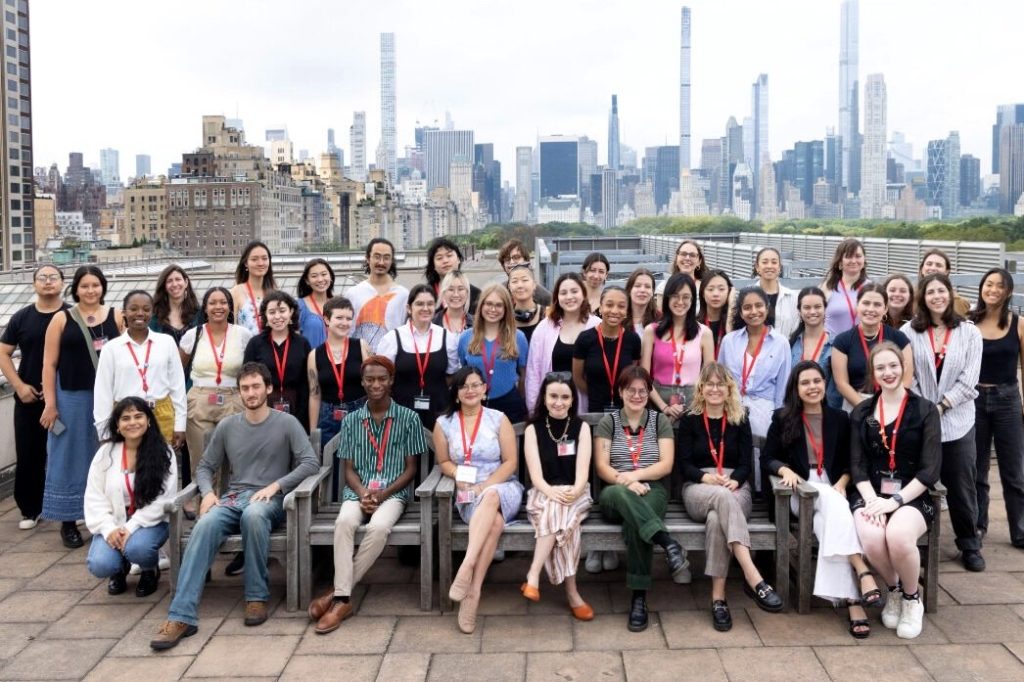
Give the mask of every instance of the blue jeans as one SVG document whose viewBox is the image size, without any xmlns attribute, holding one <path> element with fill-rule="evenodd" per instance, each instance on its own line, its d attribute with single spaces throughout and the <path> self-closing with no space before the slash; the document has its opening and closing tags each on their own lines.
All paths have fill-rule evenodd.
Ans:
<svg viewBox="0 0 1024 682">
<path fill-rule="evenodd" d="M 123 553 L 110 546 L 101 535 L 93 535 L 87 559 L 88 571 L 97 578 L 107 578 L 121 571 L 124 559 L 133 564 L 137 564 L 144 570 L 156 570 L 158 563 L 158 550 L 168 539 L 168 522 L 162 522 L 154 526 L 141 528 L 130 534 Z"/>
<path fill-rule="evenodd" d="M 241 533 L 245 555 L 244 592 L 246 601 L 267 601 L 269 597 L 267 564 L 271 531 L 284 521 L 283 495 L 278 494 L 271 501 L 250 503 L 250 498 L 257 490 L 246 490 L 221 496 L 219 505 L 213 507 L 196 522 L 185 550 L 177 580 L 176 592 L 169 611 L 169 619 L 198 626 L 198 606 L 205 584 L 205 578 L 226 536 Z"/>
</svg>

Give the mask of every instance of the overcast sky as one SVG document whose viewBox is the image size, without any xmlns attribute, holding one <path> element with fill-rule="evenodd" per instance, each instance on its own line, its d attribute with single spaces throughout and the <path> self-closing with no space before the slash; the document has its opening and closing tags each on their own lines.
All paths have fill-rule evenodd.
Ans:
<svg viewBox="0 0 1024 682">
<path fill-rule="evenodd" d="M 31 3 L 32 79 L 35 166 L 57 162 L 63 173 L 69 151 L 83 151 L 87 163 L 98 164 L 100 148 L 119 149 L 122 179 L 134 174 L 136 153 L 150 154 L 157 173 L 201 143 L 201 115 L 216 114 L 243 118 L 248 142 L 263 144 L 265 128 L 286 124 L 297 151 L 324 152 L 329 126 L 350 162 L 348 131 L 354 109 L 367 111 L 367 160 L 373 162 L 380 133 L 379 32 L 395 32 L 397 60 L 398 153 L 412 143 L 415 124 L 442 121 L 449 110 L 457 128 L 474 129 L 476 142 L 493 142 L 506 179 L 514 183 L 514 146 L 534 144 L 538 134 L 584 134 L 599 141 L 599 163 L 606 162 L 610 94 L 618 93 L 622 143 L 635 148 L 678 142 L 680 3 L 660 0 L 521 0 L 497 3 L 465 0 L 344 2 L 323 0 L 176 0 L 172 2 L 35 0 Z M 981 157 L 983 174 L 991 168 L 991 129 L 997 104 L 1024 101 L 1024 44 L 1018 32 L 1024 21 L 1024 3 L 1017 0 L 860 0 L 860 78 L 882 71 L 888 86 L 888 131 L 904 131 L 919 158 L 927 141 L 960 131 L 962 152 Z M 770 150 L 774 160 L 797 140 L 822 139 L 827 127 L 838 126 L 839 0 L 692 0 L 692 161 L 699 165 L 701 139 L 722 136 L 727 118 L 750 115 L 750 85 L 761 71 L 770 75 Z"/>
</svg>

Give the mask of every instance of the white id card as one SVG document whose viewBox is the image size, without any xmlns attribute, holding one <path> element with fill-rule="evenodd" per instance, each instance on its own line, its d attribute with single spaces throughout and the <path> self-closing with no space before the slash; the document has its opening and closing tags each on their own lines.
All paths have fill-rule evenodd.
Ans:
<svg viewBox="0 0 1024 682">
<path fill-rule="evenodd" d="M 574 440 L 559 441 L 557 445 L 557 455 L 561 457 L 575 456 L 576 452 L 576 445 Z"/>
<path fill-rule="evenodd" d="M 461 504 L 465 504 L 472 503 L 475 499 L 475 492 L 471 489 L 461 489 L 457 491 L 456 498 L 456 503 Z"/>
<path fill-rule="evenodd" d="M 901 479 L 889 477 L 883 477 L 881 481 L 881 493 L 887 495 L 892 495 L 900 492 L 902 485 Z"/>
<path fill-rule="evenodd" d="M 430 410 L 430 397 L 422 394 L 414 397 L 413 408 L 416 410 Z"/>
<path fill-rule="evenodd" d="M 466 465 L 457 465 L 456 477 L 456 481 L 460 483 L 467 483 L 472 485 L 476 483 L 477 467 Z"/>
</svg>

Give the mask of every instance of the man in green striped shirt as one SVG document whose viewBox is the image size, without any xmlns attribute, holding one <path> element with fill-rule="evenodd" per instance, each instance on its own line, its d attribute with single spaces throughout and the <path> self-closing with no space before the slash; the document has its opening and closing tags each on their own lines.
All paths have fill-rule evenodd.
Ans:
<svg viewBox="0 0 1024 682">
<path fill-rule="evenodd" d="M 353 587 L 365 574 L 383 551 L 392 528 L 402 515 L 409 496 L 409 485 L 416 475 L 418 458 L 428 450 L 419 416 L 413 411 L 394 402 L 391 393 L 395 370 L 393 363 L 385 356 L 374 355 L 363 361 L 361 369 L 362 383 L 367 395 L 367 404 L 347 415 L 341 425 L 338 457 L 344 468 L 345 486 L 342 505 L 335 525 L 334 542 L 335 585 L 322 596 L 312 601 L 308 609 L 311 620 L 317 621 L 315 632 L 324 634 L 334 631 L 353 611 L 350 597 Z M 353 557 L 355 532 L 365 522 L 364 540 Z"/>
</svg>

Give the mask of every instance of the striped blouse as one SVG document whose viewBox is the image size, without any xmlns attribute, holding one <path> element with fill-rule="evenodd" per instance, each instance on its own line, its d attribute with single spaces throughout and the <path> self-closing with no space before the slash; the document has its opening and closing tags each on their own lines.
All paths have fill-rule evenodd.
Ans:
<svg viewBox="0 0 1024 682">
<path fill-rule="evenodd" d="M 428 451 L 421 422 L 417 414 L 410 409 L 399 405 L 393 399 L 382 423 L 377 424 L 371 415 L 367 404 L 347 415 L 341 425 L 338 458 L 352 460 L 355 471 L 365 486 L 376 477 L 382 481 L 381 488 L 389 486 L 405 471 L 405 457 L 420 455 Z M 390 421 L 391 426 L 386 445 L 382 470 L 377 472 L 377 452 L 371 442 L 369 435 L 380 445 Z M 358 501 L 359 496 L 347 485 L 344 490 L 343 500 Z M 393 496 L 408 502 L 408 489 L 404 488 Z"/>
<path fill-rule="evenodd" d="M 594 437 L 611 440 L 610 457 L 610 464 L 613 469 L 623 472 L 635 470 L 623 425 L 627 423 L 624 411 L 620 410 L 604 416 L 595 429 Z M 668 417 L 654 410 L 648 409 L 646 419 L 643 425 L 643 438 L 640 447 L 640 455 L 636 468 L 645 468 L 658 463 L 661 459 L 658 441 L 665 438 L 672 439 L 674 435 L 672 425 Z M 635 442 L 639 434 L 630 433 L 629 438 Z"/>
</svg>

